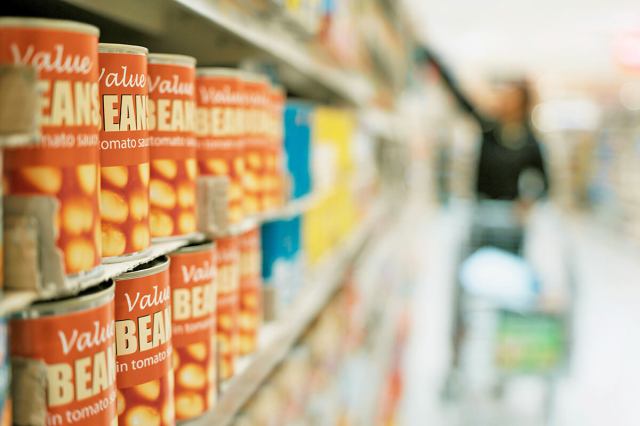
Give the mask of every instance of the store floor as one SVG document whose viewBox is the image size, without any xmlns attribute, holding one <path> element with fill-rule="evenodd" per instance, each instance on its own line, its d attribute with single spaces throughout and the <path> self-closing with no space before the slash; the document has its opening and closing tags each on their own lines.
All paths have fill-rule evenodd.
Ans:
<svg viewBox="0 0 640 426">
<path fill-rule="evenodd" d="M 536 377 L 521 377 L 508 382 L 502 398 L 492 397 L 491 386 L 493 374 L 491 344 L 486 331 L 493 326 L 491 315 L 480 313 L 474 317 L 467 338 L 467 356 L 463 357 L 460 389 L 456 390 L 457 398 L 443 399 L 443 385 L 446 381 L 450 355 L 450 333 L 452 321 L 452 291 L 458 253 L 467 229 L 469 210 L 467 205 L 454 203 L 420 225 L 415 234 L 414 250 L 426 254 L 414 295 L 413 326 L 405 363 L 405 394 L 398 421 L 401 426 L 435 425 L 440 426 L 596 426 L 604 425 L 627 426 L 640 425 L 640 335 L 637 331 L 640 321 L 640 262 L 636 261 L 640 252 L 588 220 L 563 218 L 550 208 L 540 209 L 536 214 L 530 228 L 527 255 L 548 283 L 549 304 L 561 304 L 569 292 L 561 283 L 566 277 L 567 270 L 558 259 L 566 252 L 575 285 L 573 301 L 572 349 L 569 365 L 550 393 L 546 382 Z"/>
</svg>

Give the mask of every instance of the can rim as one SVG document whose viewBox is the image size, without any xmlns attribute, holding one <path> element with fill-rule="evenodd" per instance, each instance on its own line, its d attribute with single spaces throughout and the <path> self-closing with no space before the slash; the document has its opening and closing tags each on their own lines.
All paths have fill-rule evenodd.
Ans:
<svg viewBox="0 0 640 426">
<path fill-rule="evenodd" d="M 0 17 L 0 27 L 17 27 L 40 28 L 48 28 L 59 29 L 82 33 L 97 36 L 101 35 L 98 27 L 86 23 L 69 20 L 42 18 L 24 17 Z"/>
<path fill-rule="evenodd" d="M 233 68 L 223 67 L 197 67 L 196 70 L 196 75 L 205 77 L 210 76 L 223 76 L 228 77 L 243 78 L 244 71 Z"/>
<path fill-rule="evenodd" d="M 169 257 L 163 254 L 162 256 L 155 258 L 148 262 L 141 264 L 137 266 L 132 270 L 124 273 L 115 278 L 116 283 L 122 281 L 144 277 L 149 276 L 154 274 L 165 270 L 169 268 L 170 261 Z"/>
<path fill-rule="evenodd" d="M 149 63 L 158 64 L 178 65 L 182 66 L 195 67 L 197 61 L 194 57 L 186 55 L 177 54 L 157 53 L 148 53 L 148 59 Z"/>
<path fill-rule="evenodd" d="M 28 307 L 23 310 L 11 315 L 10 319 L 29 319 L 60 315 L 87 310 L 103 305 L 111 301 L 114 297 L 114 291 L 115 287 L 113 279 L 110 279 L 98 285 L 90 287 L 86 290 L 88 294 L 81 293 L 76 295 L 70 295 L 60 299 L 37 302 Z"/>
<path fill-rule="evenodd" d="M 213 241 L 209 241 L 205 242 L 202 242 L 190 244 L 182 247 L 174 251 L 172 254 L 184 254 L 191 253 L 208 250 L 216 247 L 216 243 Z"/>
<path fill-rule="evenodd" d="M 98 43 L 98 53 L 113 53 L 134 54 L 148 56 L 148 49 L 145 47 L 136 45 L 132 45 L 113 43 Z"/>
</svg>

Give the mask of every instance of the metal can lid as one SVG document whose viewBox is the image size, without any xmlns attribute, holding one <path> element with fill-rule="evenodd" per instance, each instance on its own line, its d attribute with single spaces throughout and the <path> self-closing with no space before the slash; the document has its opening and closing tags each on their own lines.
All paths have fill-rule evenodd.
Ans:
<svg viewBox="0 0 640 426">
<path fill-rule="evenodd" d="M 162 271 L 166 270 L 169 266 L 170 261 L 168 257 L 163 255 L 148 262 L 142 264 L 138 266 L 131 271 L 122 274 L 116 278 L 116 282 L 148 276 L 155 274 Z"/>
<path fill-rule="evenodd" d="M 46 28 L 64 30 L 99 36 L 100 32 L 99 28 L 92 25 L 80 22 L 65 20 L 43 18 L 21 17 L 0 17 L 0 27 L 13 27 L 36 28 Z"/>
<path fill-rule="evenodd" d="M 197 67 L 196 70 L 196 75 L 205 77 L 212 76 L 212 77 L 219 76 L 228 77 L 243 78 L 244 71 L 233 68 L 221 67 Z"/>
<path fill-rule="evenodd" d="M 11 319 L 24 319 L 35 318 L 58 315 L 86 310 L 100 306 L 112 300 L 114 296 L 114 281 L 110 279 L 99 284 L 91 287 L 77 294 L 51 300 L 40 301 L 36 302 L 27 308 L 12 315 Z"/>
<path fill-rule="evenodd" d="M 196 58 L 190 56 L 177 54 L 151 53 L 149 53 L 148 59 L 149 63 L 158 64 L 178 65 L 183 66 L 195 67 L 196 63 Z"/>
<path fill-rule="evenodd" d="M 127 54 L 148 55 L 148 49 L 145 47 L 135 45 L 131 45 L 111 43 L 98 43 L 98 53 L 120 53 Z"/>
<path fill-rule="evenodd" d="M 182 247 L 173 252 L 173 254 L 177 254 L 192 253 L 199 252 L 212 249 L 216 246 L 215 242 L 211 241 L 206 241 L 208 242 L 203 242 L 190 244 Z"/>
</svg>

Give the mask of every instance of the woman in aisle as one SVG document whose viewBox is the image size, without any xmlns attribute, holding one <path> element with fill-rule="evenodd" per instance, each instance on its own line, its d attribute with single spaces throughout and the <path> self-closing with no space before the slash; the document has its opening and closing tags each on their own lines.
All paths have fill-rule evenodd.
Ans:
<svg viewBox="0 0 640 426">
<path fill-rule="evenodd" d="M 532 96 L 530 86 L 526 80 L 514 80 L 501 82 L 497 91 L 498 103 L 493 115 L 483 114 L 462 92 L 448 71 L 433 52 L 424 47 L 422 54 L 423 60 L 438 72 L 443 82 L 453 96 L 460 107 L 475 120 L 482 134 L 477 170 L 476 191 L 478 201 L 477 220 L 490 219 L 485 217 L 487 213 L 495 213 L 496 204 L 514 208 L 516 221 L 509 238 L 487 232 L 474 235 L 474 244 L 487 245 L 495 245 L 516 252 L 520 250 L 522 235 L 518 218 L 522 217 L 535 201 L 548 191 L 548 180 L 540 145 L 532 129 L 531 116 Z M 508 203 L 487 203 L 492 200 Z"/>
<path fill-rule="evenodd" d="M 535 277 L 527 274 L 527 279 L 517 280 L 512 272 L 516 270 L 530 271 L 523 259 L 501 251 L 482 250 L 477 252 L 480 256 L 470 255 L 483 246 L 492 246 L 519 255 L 524 237 L 524 219 L 531 206 L 548 191 L 548 180 L 540 145 L 532 129 L 531 116 L 532 95 L 529 85 L 525 80 L 503 81 L 498 90 L 497 107 L 492 115 L 485 115 L 465 96 L 434 53 L 425 48 L 420 54 L 424 63 L 434 68 L 461 108 L 476 121 L 481 132 L 481 143 L 477 168 L 476 191 L 477 200 L 474 213 L 470 239 L 465 253 L 470 256 L 461 264 L 461 285 L 456 286 L 454 297 L 454 311 L 452 343 L 452 369 L 444 389 L 446 397 L 453 397 L 458 385 L 463 341 L 467 333 L 465 315 L 465 293 L 471 293 L 477 297 L 507 305 L 520 303 L 524 294 L 526 300 L 539 290 L 535 284 Z M 472 265 L 474 269 L 472 280 L 467 280 L 469 274 L 464 274 Z M 512 277 L 501 281 L 498 276 Z M 477 273 L 479 264 L 484 273 Z M 490 278 L 483 281 L 482 276 Z M 481 265 L 477 262 L 481 258 Z"/>
</svg>

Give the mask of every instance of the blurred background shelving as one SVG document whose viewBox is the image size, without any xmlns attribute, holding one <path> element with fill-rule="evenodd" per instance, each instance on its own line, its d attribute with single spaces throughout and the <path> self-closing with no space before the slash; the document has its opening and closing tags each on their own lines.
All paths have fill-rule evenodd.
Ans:
<svg viewBox="0 0 640 426">
<path fill-rule="evenodd" d="M 402 17 L 396 5 L 383 1 L 371 2 L 336 3 L 333 10 L 300 10 L 294 13 L 283 5 L 267 2 L 243 2 L 192 0 L 143 0 L 132 2 L 121 0 L 102 2 L 87 0 L 67 0 L 51 2 L 39 0 L 10 1 L 2 7 L 6 14 L 44 16 L 81 20 L 100 26 L 104 41 L 133 43 L 146 46 L 152 51 L 179 52 L 196 57 L 200 65 L 232 65 L 243 64 L 249 67 L 257 62 L 266 63 L 270 72 L 278 77 L 293 94 L 317 100 L 332 100 L 358 106 L 364 106 L 375 103 L 392 108 L 395 97 L 405 85 L 410 69 L 413 39 L 402 24 Z"/>
</svg>

